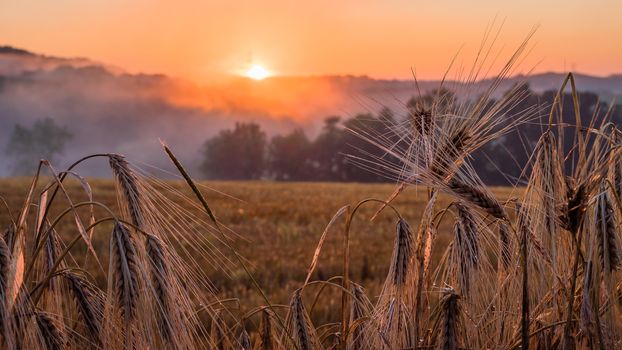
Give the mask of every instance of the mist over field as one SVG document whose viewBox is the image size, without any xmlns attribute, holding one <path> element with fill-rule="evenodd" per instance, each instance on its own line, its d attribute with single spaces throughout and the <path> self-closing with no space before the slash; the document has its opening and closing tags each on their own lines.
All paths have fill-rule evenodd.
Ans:
<svg viewBox="0 0 622 350">
<path fill-rule="evenodd" d="M 117 67 L 109 66 L 83 58 L 62 58 L 46 56 L 4 46 L 0 51 L 0 161 L 0 176 L 11 175 L 6 164 L 11 163 L 4 150 L 16 123 L 28 127 L 38 119 L 50 117 L 72 134 L 56 167 L 64 167 L 71 161 L 89 153 L 112 152 L 124 154 L 136 161 L 158 166 L 168 164 L 159 147 L 159 139 L 167 141 L 194 172 L 199 162 L 203 143 L 224 128 L 231 128 L 236 122 L 255 121 L 270 136 L 302 128 L 311 138 L 318 134 L 326 117 L 336 115 L 348 118 L 362 112 L 376 113 L 384 106 L 389 107 L 398 117 L 406 114 L 406 102 L 413 96 L 439 87 L 439 81 L 423 81 L 377 80 L 367 77 L 341 76 L 298 77 L 272 77 L 258 82 L 240 77 L 213 85 L 201 85 L 163 75 L 130 74 Z M 603 78 L 577 75 L 577 83 L 580 89 L 596 93 L 606 102 L 622 94 L 622 75 Z M 564 75 L 551 73 L 528 77 L 531 90 L 537 92 L 557 89 Z M 94 176 L 109 176 L 106 164 L 94 164 L 84 169 L 84 174 Z M 500 94 L 525 77 L 516 77 L 505 82 L 496 92 Z M 446 85 L 460 96 L 462 84 L 448 81 Z M 475 90 L 484 88 L 489 82 L 485 80 L 475 84 Z"/>
</svg>

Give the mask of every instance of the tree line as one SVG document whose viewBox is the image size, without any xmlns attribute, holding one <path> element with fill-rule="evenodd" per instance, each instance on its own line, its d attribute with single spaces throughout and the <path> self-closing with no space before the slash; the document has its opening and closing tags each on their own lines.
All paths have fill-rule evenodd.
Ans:
<svg viewBox="0 0 622 350">
<path fill-rule="evenodd" d="M 353 165 L 346 155 L 351 149 L 366 149 L 372 154 L 379 152 L 371 148 L 360 138 L 347 130 L 365 126 L 381 133 L 394 122 L 394 117 L 389 110 L 383 110 L 379 115 L 361 114 L 345 121 L 337 116 L 326 117 L 321 131 L 315 139 L 310 139 L 302 129 L 296 129 L 287 134 L 277 135 L 269 139 L 258 123 L 237 123 L 233 129 L 224 130 L 206 142 L 203 151 L 204 158 L 200 169 L 206 178 L 219 179 L 273 179 L 279 181 L 360 181 L 364 182 L 381 181 L 381 177 Z"/>
<path fill-rule="evenodd" d="M 301 129 L 269 138 L 258 123 L 236 123 L 233 129 L 222 130 L 219 134 L 205 142 L 202 152 L 203 158 L 200 169 L 204 178 L 239 180 L 270 179 L 281 181 L 308 181 L 375 182 L 395 181 L 395 176 L 386 176 L 390 173 L 377 165 L 399 169 L 401 163 L 390 154 L 362 138 L 361 134 L 382 138 L 384 142 L 404 147 L 394 130 L 408 124 L 420 106 L 429 105 L 432 100 L 442 95 L 447 102 L 455 97 L 452 91 L 444 89 L 432 91 L 422 96 L 414 97 L 407 102 L 405 115 L 397 115 L 386 107 L 374 114 L 370 113 L 359 114 L 349 119 L 333 116 L 327 117 L 319 134 L 313 140 Z M 522 173 L 545 122 L 532 121 L 521 125 L 513 131 L 478 151 L 485 154 L 476 156 L 474 166 L 487 184 L 506 184 L 516 182 Z M 526 84 L 519 87 L 526 97 L 507 107 L 503 112 L 509 116 L 533 106 L 545 106 L 541 113 L 544 121 L 558 91 L 534 92 Z M 592 115 L 597 111 L 608 111 L 608 104 L 600 100 L 597 94 L 590 92 L 580 92 L 578 96 L 584 125 L 588 125 Z M 571 95 L 567 94 L 564 98 L 563 119 L 569 121 L 575 121 Z M 611 109 L 612 116 L 611 120 L 618 124 L 622 121 L 621 106 Z"/>
<path fill-rule="evenodd" d="M 390 152 L 384 151 L 360 135 L 366 135 L 374 141 L 393 145 L 398 149 L 408 148 L 407 142 L 394 130 L 408 130 L 422 106 L 430 105 L 433 100 L 442 96 L 445 102 L 456 98 L 454 93 L 446 89 L 440 89 L 410 99 L 401 115 L 385 107 L 374 113 L 363 113 L 347 119 L 336 116 L 329 116 L 324 119 L 322 128 L 316 137 L 310 138 L 303 129 L 296 129 L 290 132 L 269 137 L 259 124 L 252 122 L 238 123 L 231 129 L 222 130 L 204 143 L 199 162 L 200 175 L 207 179 L 240 180 L 270 179 L 278 181 L 309 181 L 376 182 L 395 181 L 395 172 L 388 172 L 386 168 L 399 169 L 403 165 Z M 532 121 L 521 125 L 510 133 L 488 144 L 477 152 L 482 153 L 473 157 L 473 165 L 485 183 L 503 185 L 516 182 L 523 173 L 533 147 L 542 131 L 545 122 Z M 66 142 L 71 139 L 72 133 L 65 126 L 57 125 L 53 119 L 48 117 L 36 121 L 31 127 L 16 125 L 6 145 L 5 153 L 12 161 L 10 168 L 13 175 L 26 175 L 34 172 L 33 159 L 44 158 L 54 162 L 62 155 Z M 598 111 L 612 113 L 610 120 L 618 125 L 622 124 L 622 105 L 617 105 L 613 109 L 593 92 L 580 92 L 578 96 L 584 125 L 590 125 L 591 116 Z M 522 85 L 513 91 L 526 97 L 501 111 L 509 116 L 533 106 L 551 106 L 558 91 L 532 92 L 528 85 Z M 565 94 L 563 101 L 563 119 L 573 123 L 575 118 L 571 95 Z M 541 112 L 544 121 L 549 110 L 543 108 Z M 572 140 L 573 135 L 569 134 L 565 139 Z"/>
</svg>

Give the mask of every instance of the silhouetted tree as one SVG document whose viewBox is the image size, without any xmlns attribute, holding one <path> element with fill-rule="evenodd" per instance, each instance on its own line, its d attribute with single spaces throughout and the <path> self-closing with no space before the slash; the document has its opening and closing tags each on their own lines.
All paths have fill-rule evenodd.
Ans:
<svg viewBox="0 0 622 350">
<path fill-rule="evenodd" d="M 316 180 L 323 181 L 342 181 L 346 180 L 343 168 L 345 160 L 343 155 L 339 152 L 344 149 L 343 130 L 338 126 L 341 119 L 339 116 L 329 116 L 324 121 L 325 123 L 322 131 L 313 144 L 311 154 L 312 163 Z"/>
<path fill-rule="evenodd" d="M 541 120 L 536 119 L 520 125 L 513 130 L 487 144 L 471 158 L 474 165 L 483 181 L 490 184 L 513 184 L 520 177 L 543 130 Z M 505 114 L 505 123 L 498 127 L 504 127 L 514 119 L 521 116 L 535 108 L 540 108 L 542 118 L 544 113 L 544 105 L 541 96 L 533 92 L 528 84 L 522 83 L 511 87 L 501 98 L 508 98 L 510 93 L 514 96 L 520 96 L 519 99 L 496 112 Z M 491 98 L 485 104 L 484 110 L 480 111 L 480 115 L 487 114 L 497 101 Z"/>
<path fill-rule="evenodd" d="M 389 125 L 393 125 L 395 122 L 395 115 L 391 109 L 385 106 L 381 108 L 378 114 L 378 118 L 381 122 Z"/>
<path fill-rule="evenodd" d="M 386 162 L 394 162 L 393 158 L 384 150 L 375 145 L 371 141 L 380 143 L 390 147 L 397 140 L 391 129 L 394 125 L 393 113 L 387 108 L 383 108 L 376 118 L 373 114 L 360 114 L 344 122 L 344 126 L 347 131 L 343 135 L 345 148 L 340 151 L 350 156 L 346 158 L 347 161 L 344 167 L 345 176 L 347 181 L 366 182 L 373 182 L 386 181 L 394 177 L 394 174 L 390 172 L 384 167 Z"/>
<path fill-rule="evenodd" d="M 547 128 L 549 113 L 558 91 L 554 90 L 547 91 L 538 94 L 532 91 L 527 83 L 508 90 L 520 98 L 500 111 L 505 114 L 508 121 L 525 113 L 529 110 L 537 109 L 536 118 L 523 123 L 507 134 L 487 144 L 472 157 L 474 165 L 483 181 L 489 184 L 504 185 L 515 182 L 521 175 L 526 177 L 529 173 L 524 171 L 541 134 Z M 562 122 L 568 126 L 563 129 L 565 143 L 563 153 L 567 154 L 571 152 L 569 160 L 573 158 L 573 139 L 576 132 L 575 127 L 575 112 L 571 93 L 564 93 L 562 97 Z M 589 92 L 579 92 L 578 96 L 582 123 L 584 127 L 589 125 L 595 111 L 599 110 L 599 119 L 608 108 L 606 103 L 600 102 L 596 94 Z M 618 116 L 614 111 L 611 119 L 615 121 Z M 568 161 L 565 165 L 570 166 L 572 162 Z M 554 123 L 558 123 L 556 113 Z M 489 106 L 495 101 L 490 101 Z M 559 131 L 555 127 L 554 132 Z"/>
<path fill-rule="evenodd" d="M 73 135 L 64 127 L 57 125 L 53 119 L 48 117 L 35 121 L 30 128 L 16 124 L 5 151 L 7 155 L 13 158 L 12 171 L 13 175 L 30 175 L 35 171 L 38 159 L 45 159 L 53 163 L 57 161 L 56 157 L 63 153 L 66 143 Z"/>
<path fill-rule="evenodd" d="M 269 147 L 269 159 L 270 173 L 277 180 L 301 181 L 308 180 L 312 180 L 314 176 L 310 158 L 311 147 L 311 143 L 302 129 L 297 129 L 292 132 L 284 136 L 278 135 L 272 138 Z"/>
<path fill-rule="evenodd" d="M 202 171 L 208 178 L 227 179 L 259 179 L 263 174 L 265 169 L 266 135 L 257 123 L 236 123 L 234 130 L 223 130 L 216 136 L 206 142 L 204 148 L 204 160 L 201 166 Z"/>
<path fill-rule="evenodd" d="M 341 118 L 336 116 L 326 118 L 322 132 L 312 144 L 309 158 L 312 160 L 311 164 L 313 168 L 313 179 L 324 181 L 345 181 L 368 182 L 386 181 L 387 177 L 382 173 L 383 169 L 376 162 L 386 163 L 388 161 L 394 162 L 386 152 L 380 149 L 368 140 L 372 140 L 390 144 L 397 141 L 397 136 L 392 132 L 395 125 L 394 113 L 386 107 L 380 110 L 377 116 L 369 113 L 359 114 L 354 117 L 341 122 Z"/>
</svg>

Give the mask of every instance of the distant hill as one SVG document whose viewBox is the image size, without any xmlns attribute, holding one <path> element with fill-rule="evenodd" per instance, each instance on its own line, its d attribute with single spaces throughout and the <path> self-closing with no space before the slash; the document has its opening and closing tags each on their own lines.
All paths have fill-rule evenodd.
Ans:
<svg viewBox="0 0 622 350">
<path fill-rule="evenodd" d="M 29 71 L 52 70 L 65 65 L 75 67 L 81 67 L 95 65 L 103 65 L 85 58 L 63 58 L 41 55 L 22 49 L 9 46 L 0 46 L 0 76 L 16 76 Z M 105 68 L 112 71 L 112 67 Z"/>
<path fill-rule="evenodd" d="M 311 135 L 317 133 L 324 117 L 331 115 L 352 116 L 360 112 L 376 112 L 383 106 L 391 107 L 399 116 L 405 113 L 405 103 L 420 90 L 424 92 L 440 86 L 436 81 L 392 80 L 384 80 L 358 76 L 274 77 L 259 82 L 237 77 L 219 85 L 204 86 L 164 75 L 152 74 L 129 74 L 121 69 L 84 58 L 67 58 L 46 56 L 18 48 L 2 46 L 0 52 L 0 176 L 7 174 L 4 147 L 15 124 L 29 125 L 36 119 L 51 117 L 69 128 L 75 136 L 64 158 L 68 160 L 92 152 L 117 152 L 126 154 L 135 159 L 155 165 L 166 163 L 159 148 L 158 138 L 164 139 L 177 149 L 186 161 L 195 163 L 202 143 L 223 128 L 232 126 L 236 121 L 256 120 L 271 134 L 302 127 Z M 596 92 L 605 100 L 622 96 L 622 75 L 599 77 L 576 74 L 578 89 Z M 565 74 L 547 73 L 524 77 L 513 77 L 504 82 L 496 93 L 500 94 L 515 83 L 527 81 L 532 89 L 538 92 L 559 88 Z M 491 83 L 483 79 L 469 88 L 474 91 L 482 90 Z M 459 92 L 466 88 L 459 82 L 447 81 L 446 86 Z M 92 175 L 108 175 L 104 164 L 101 168 L 93 168 Z"/>
<path fill-rule="evenodd" d="M 31 56 L 35 56 L 35 54 L 23 49 L 21 49 L 9 46 L 0 46 L 0 54 L 7 55 L 14 55 Z"/>
</svg>

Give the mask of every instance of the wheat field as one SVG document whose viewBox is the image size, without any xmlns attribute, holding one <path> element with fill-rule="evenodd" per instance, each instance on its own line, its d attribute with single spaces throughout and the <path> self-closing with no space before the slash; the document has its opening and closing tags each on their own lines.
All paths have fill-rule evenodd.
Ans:
<svg viewBox="0 0 622 350">
<path fill-rule="evenodd" d="M 3 347 L 13 349 L 101 348 L 106 349 L 480 349 L 619 348 L 621 344 L 622 256 L 619 225 L 622 219 L 622 133 L 610 120 L 608 111 L 594 111 L 593 116 L 581 116 L 573 76 L 569 73 L 554 104 L 545 113 L 536 107 L 508 115 L 507 108 L 523 97 L 518 86 L 490 105 L 491 90 L 468 104 L 441 95 L 430 105 L 418 106 L 411 119 L 390 127 L 396 135 L 374 135 L 359 131 L 358 135 L 396 159 L 352 157 L 352 161 L 392 178 L 395 184 L 379 185 L 245 182 L 199 183 L 191 177 L 168 146 L 162 148 L 181 178 L 177 181 L 161 180 L 119 154 L 88 155 L 60 173 L 43 159 L 34 178 L 2 180 L 2 223 L 6 228 L 0 242 L 0 331 Z M 522 124 L 539 122 L 543 129 L 523 176 L 511 187 L 494 189 L 483 184 L 471 162 L 479 149 Z M 92 161 L 108 162 L 113 180 L 90 180 L 79 176 L 79 166 Z M 562 97 L 568 84 L 577 116 L 574 121 L 561 120 Z"/>
<path fill-rule="evenodd" d="M 310 247 L 316 246 L 325 227 L 335 212 L 346 203 L 355 203 L 360 198 L 380 198 L 393 190 L 393 184 L 301 183 L 290 183 L 259 181 L 239 182 L 221 182 L 211 181 L 199 183 L 221 221 L 239 236 L 232 243 L 237 251 L 248 260 L 254 274 L 268 294 L 279 303 L 285 303 L 290 299 L 289 291 L 303 283 L 314 252 Z M 355 234 L 351 237 L 353 275 L 364 282 L 369 292 L 378 294 L 387 272 L 391 254 L 395 223 L 390 215 L 381 215 L 372 225 L 363 218 L 371 218 L 376 208 L 372 206 L 363 209 L 361 222 L 354 223 Z M 220 298 L 239 297 L 241 309 L 247 310 L 261 303 L 241 268 L 228 276 L 221 270 L 206 264 L 203 268 L 209 270 L 209 278 L 218 285 Z M 324 256 L 317 266 L 316 278 L 324 279 L 341 273 L 343 236 L 334 232 L 327 240 L 323 249 Z M 29 178 L 0 179 L 0 196 L 6 200 L 11 208 L 20 207 L 30 184 Z M 418 215 L 425 206 L 425 194 L 412 189 L 396 200 L 396 205 L 404 208 L 402 215 L 415 225 L 419 220 Z M 105 179 L 89 179 L 94 197 L 107 206 L 116 209 L 116 193 L 113 181 Z M 63 238 L 69 239 L 78 233 L 71 219 L 58 223 L 58 230 Z M 76 199 L 87 199 L 79 182 L 67 180 L 66 190 Z M 444 246 L 450 238 L 451 220 L 445 220 L 440 228 L 440 247 Z M 86 269 L 101 283 L 105 283 L 105 276 L 98 271 L 95 262 L 87 260 Z M 319 321 L 330 319 L 330 308 L 319 304 L 313 318 Z M 107 254 L 108 240 L 94 237 L 94 248 L 98 254 Z M 190 196 L 191 192 L 180 180 L 167 180 L 169 186 Z M 0 227 L 8 227 L 11 222 L 10 213 L 5 210 L 0 215 Z M 512 188 L 494 188 L 495 193 L 503 199 L 512 195 Z M 182 201 L 183 207 L 199 216 L 203 214 L 200 209 Z M 77 254 L 84 255 L 84 247 L 73 249 Z M 435 255 L 439 259 L 443 248 L 436 248 Z M 58 209 L 52 208 L 51 215 L 58 215 Z M 449 204 L 449 198 L 444 198 L 443 202 Z"/>
</svg>

